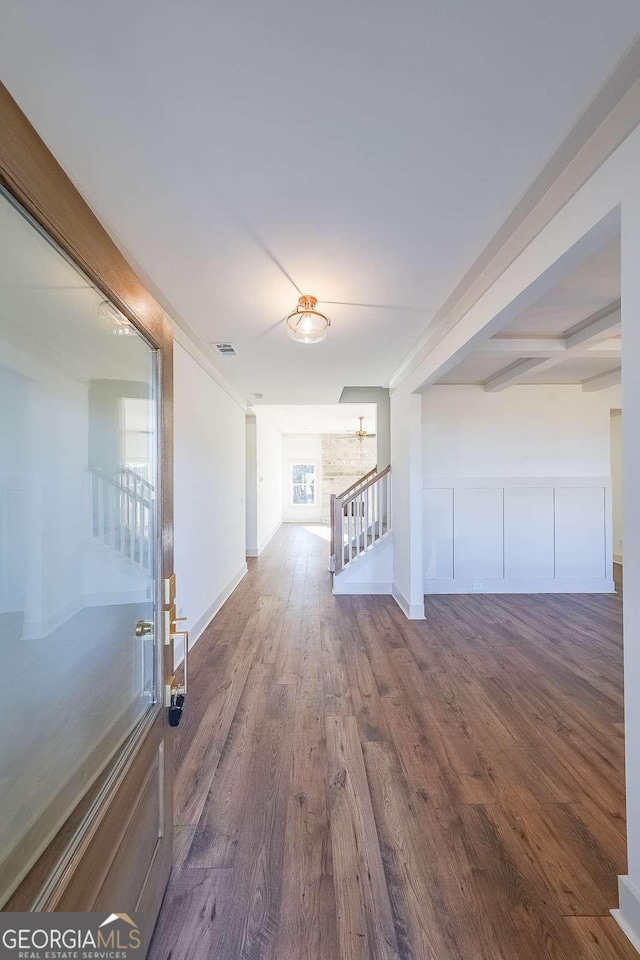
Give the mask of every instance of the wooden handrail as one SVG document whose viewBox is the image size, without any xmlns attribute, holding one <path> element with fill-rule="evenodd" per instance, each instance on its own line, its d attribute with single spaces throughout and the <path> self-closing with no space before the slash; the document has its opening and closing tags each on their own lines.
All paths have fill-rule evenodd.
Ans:
<svg viewBox="0 0 640 960">
<path fill-rule="evenodd" d="M 365 482 L 356 490 L 347 497 L 346 498 L 340 497 L 343 507 L 354 500 L 363 492 L 385 476 L 391 471 L 391 466 L 389 465 Z"/>
<path fill-rule="evenodd" d="M 377 464 L 369 471 L 348 487 L 340 493 L 335 495 L 337 499 L 342 499 L 348 495 L 352 491 L 377 472 Z"/>
</svg>

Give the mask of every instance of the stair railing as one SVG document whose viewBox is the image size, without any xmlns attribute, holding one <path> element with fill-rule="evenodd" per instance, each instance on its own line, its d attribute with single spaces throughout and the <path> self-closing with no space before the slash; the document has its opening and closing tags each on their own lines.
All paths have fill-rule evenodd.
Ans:
<svg viewBox="0 0 640 960">
<path fill-rule="evenodd" d="M 334 573 L 338 573 L 359 556 L 373 547 L 375 543 L 391 530 L 391 467 L 387 466 L 379 472 L 371 471 L 340 495 L 332 496 L 331 513 L 331 546 L 332 550 L 330 568 Z"/>
<path fill-rule="evenodd" d="M 339 494 L 331 494 L 330 501 L 330 552 L 331 562 L 330 569 L 333 569 L 333 559 L 335 555 L 335 544 L 336 546 L 335 533 L 336 528 L 334 523 L 335 509 L 335 504 L 337 500 L 345 500 L 348 496 L 359 488 L 377 473 L 377 465 L 376 465 Z"/>
</svg>

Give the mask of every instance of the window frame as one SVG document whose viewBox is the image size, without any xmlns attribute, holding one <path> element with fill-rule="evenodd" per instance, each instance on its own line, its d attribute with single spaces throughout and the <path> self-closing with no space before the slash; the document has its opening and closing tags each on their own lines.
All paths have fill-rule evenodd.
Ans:
<svg viewBox="0 0 640 960">
<path fill-rule="evenodd" d="M 318 504 L 317 485 L 318 487 L 318 462 L 313 459 L 297 459 L 289 461 L 289 506 L 298 509 L 307 509 L 316 508 Z M 295 503 L 293 497 L 294 491 L 294 487 L 304 485 L 299 483 L 295 483 L 293 477 L 294 468 L 301 466 L 309 466 L 313 468 L 313 482 L 310 484 L 313 489 L 313 501 L 309 503 Z"/>
</svg>

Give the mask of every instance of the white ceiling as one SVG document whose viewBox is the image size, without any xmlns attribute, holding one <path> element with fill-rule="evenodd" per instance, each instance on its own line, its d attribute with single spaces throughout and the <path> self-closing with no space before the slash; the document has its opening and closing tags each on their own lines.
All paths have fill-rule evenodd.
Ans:
<svg viewBox="0 0 640 960">
<path fill-rule="evenodd" d="M 523 313 L 497 336 L 534 336 L 538 337 L 557 336 L 586 319 L 620 298 L 621 283 L 620 276 L 620 237 L 618 237 L 600 251 L 588 259 L 563 282 L 550 291 Z"/>
<path fill-rule="evenodd" d="M 487 340 L 437 381 L 441 384 L 490 384 L 492 379 L 522 363 L 521 372 L 513 382 L 528 384 L 561 383 L 578 384 L 620 368 L 621 360 L 621 342 L 619 313 L 615 308 L 620 299 L 620 238 L 618 237 L 586 260 L 571 274 L 491 338 Z M 581 331 L 590 332 L 594 321 L 603 314 L 604 330 L 568 351 L 568 338 Z M 540 369 L 526 369 L 524 364 L 533 357 L 541 361 Z M 564 349 L 568 356 L 556 356 L 553 363 L 542 363 Z"/>
<path fill-rule="evenodd" d="M 345 384 L 383 385 L 432 316 L 498 228 L 602 84 L 640 27 L 638 0 L 505 0 L 388 3 L 237 0 L 230 4 L 198 0 L 167 4 L 143 0 L 88 4 L 82 0 L 8 0 L 4 4 L 0 49 L 4 82 L 73 179 L 163 297 L 206 341 L 229 340 L 238 345 L 238 357 L 216 363 L 243 393 L 261 392 L 268 403 L 335 402 Z M 327 342 L 313 347 L 289 342 L 279 320 L 294 307 L 300 292 L 316 295 L 334 322 Z"/>
<path fill-rule="evenodd" d="M 257 408 L 269 417 L 283 434 L 342 434 L 359 429 L 359 416 L 363 417 L 363 428 L 370 433 L 376 433 L 376 404 L 361 403 L 356 404 L 292 405 L 261 405 Z"/>
</svg>

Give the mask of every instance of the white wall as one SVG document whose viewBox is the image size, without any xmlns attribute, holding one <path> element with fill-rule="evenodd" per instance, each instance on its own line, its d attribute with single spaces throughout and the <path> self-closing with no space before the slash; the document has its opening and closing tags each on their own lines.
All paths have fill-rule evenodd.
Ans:
<svg viewBox="0 0 640 960">
<path fill-rule="evenodd" d="M 262 552 L 282 522 L 282 488 L 283 482 L 282 459 L 282 434 L 269 418 L 268 414 L 260 408 L 255 408 L 256 424 L 256 456 L 257 490 L 256 508 L 257 512 L 257 552 Z"/>
<path fill-rule="evenodd" d="M 574 385 L 518 386 L 492 394 L 477 386 L 433 386 L 423 394 L 423 511 L 425 592 L 430 593 L 471 592 L 555 592 L 612 591 L 611 551 L 610 410 L 619 400 L 619 389 L 586 394 Z"/>
<path fill-rule="evenodd" d="M 610 410 L 619 398 L 618 388 L 593 393 L 583 392 L 579 385 L 521 385 L 497 392 L 487 392 L 480 386 L 431 386 L 423 395 L 423 477 L 489 477 L 610 476 L 609 428 Z"/>
<path fill-rule="evenodd" d="M 610 445 L 611 457 L 612 503 L 613 553 L 615 561 L 622 562 L 623 556 L 623 511 L 622 488 L 622 416 L 621 411 L 616 409 L 611 411 L 611 441 Z"/>
<path fill-rule="evenodd" d="M 301 435 L 283 435 L 282 440 L 282 519 L 287 522 L 319 522 L 322 518 L 322 444 L 320 435 L 303 434 Z M 314 463 L 316 468 L 316 501 L 314 506 L 296 505 L 291 504 L 291 464 L 296 463 Z"/>
<path fill-rule="evenodd" d="M 245 411 L 177 342 L 174 347 L 174 447 L 175 469 L 175 565 L 179 613 L 189 618 L 190 641 L 197 639 L 228 594 L 246 572 L 245 545 Z M 181 659 L 182 651 L 177 644 L 175 652 L 176 662 Z"/>
<path fill-rule="evenodd" d="M 246 555 L 252 557 L 258 556 L 257 523 L 257 430 L 256 419 L 254 415 L 246 415 L 245 468 L 246 525 Z"/>
</svg>

